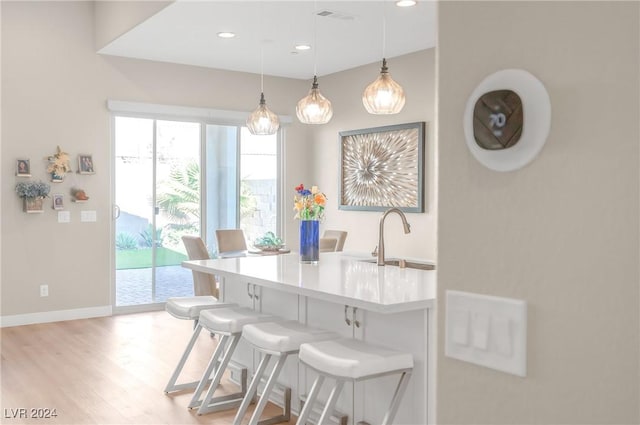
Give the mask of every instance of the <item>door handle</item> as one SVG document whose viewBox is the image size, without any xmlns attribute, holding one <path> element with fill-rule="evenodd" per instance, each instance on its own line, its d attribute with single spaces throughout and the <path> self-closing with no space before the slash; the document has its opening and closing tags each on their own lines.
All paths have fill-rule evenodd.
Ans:
<svg viewBox="0 0 640 425">
<path fill-rule="evenodd" d="M 120 207 L 116 204 L 114 204 L 113 209 L 113 215 L 116 220 L 120 217 L 120 211 L 121 213 Z"/>
</svg>

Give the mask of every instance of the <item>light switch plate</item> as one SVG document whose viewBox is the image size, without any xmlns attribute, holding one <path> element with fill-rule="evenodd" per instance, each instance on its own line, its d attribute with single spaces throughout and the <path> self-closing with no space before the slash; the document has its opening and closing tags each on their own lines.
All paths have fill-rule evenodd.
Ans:
<svg viewBox="0 0 640 425">
<path fill-rule="evenodd" d="M 459 345 L 465 346 L 468 344 L 469 336 L 469 310 L 452 310 L 451 315 L 451 335 L 453 342 Z"/>
<path fill-rule="evenodd" d="M 57 220 L 58 218 L 58 223 L 68 223 L 72 220 L 71 219 L 70 211 L 58 211 L 58 215 Z"/>
<path fill-rule="evenodd" d="M 81 218 L 81 222 L 96 222 L 97 220 L 97 216 L 96 211 L 92 210 L 82 210 L 80 218 Z"/>
<path fill-rule="evenodd" d="M 445 338 L 445 356 L 473 363 L 490 368 L 524 377 L 526 377 L 527 323 L 527 303 L 523 300 L 483 295 L 457 291 L 446 291 Z"/>
</svg>

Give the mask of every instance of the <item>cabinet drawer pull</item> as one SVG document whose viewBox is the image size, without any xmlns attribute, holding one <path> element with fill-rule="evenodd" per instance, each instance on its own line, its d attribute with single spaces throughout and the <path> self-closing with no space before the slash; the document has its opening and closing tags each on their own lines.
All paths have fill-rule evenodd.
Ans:
<svg viewBox="0 0 640 425">
<path fill-rule="evenodd" d="M 352 312 L 352 316 L 354 325 L 358 328 L 360 327 L 360 321 L 357 320 L 357 307 L 353 307 Z"/>
<path fill-rule="evenodd" d="M 345 305 L 344 315 L 345 317 L 345 323 L 349 326 L 351 326 L 351 321 L 348 317 L 348 305 Z"/>
</svg>

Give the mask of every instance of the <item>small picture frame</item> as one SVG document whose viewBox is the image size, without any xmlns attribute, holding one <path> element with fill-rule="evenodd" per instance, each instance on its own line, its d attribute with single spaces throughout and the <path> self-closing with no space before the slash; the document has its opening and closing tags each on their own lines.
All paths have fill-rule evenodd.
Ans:
<svg viewBox="0 0 640 425">
<path fill-rule="evenodd" d="M 63 210 L 64 208 L 64 195 L 62 194 L 54 194 L 53 196 L 52 194 L 53 202 L 53 209 L 56 210 Z"/>
<path fill-rule="evenodd" d="M 91 155 L 82 155 L 82 154 L 78 156 L 78 169 L 79 174 L 95 174 L 93 160 Z"/>
<path fill-rule="evenodd" d="M 21 177 L 31 177 L 30 168 L 30 160 L 28 159 L 17 159 L 16 164 L 16 176 Z"/>
</svg>

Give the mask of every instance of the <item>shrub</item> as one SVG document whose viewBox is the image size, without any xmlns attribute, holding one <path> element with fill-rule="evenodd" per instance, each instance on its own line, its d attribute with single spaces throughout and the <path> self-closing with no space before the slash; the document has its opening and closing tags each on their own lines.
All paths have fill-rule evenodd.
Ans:
<svg viewBox="0 0 640 425">
<path fill-rule="evenodd" d="M 121 232 L 116 235 L 115 245 L 117 250 L 130 250 L 138 248 L 138 243 L 137 238 L 133 235 L 127 232 Z"/>
<path fill-rule="evenodd" d="M 139 234 L 142 239 L 142 246 L 150 248 L 153 244 L 153 229 L 151 224 L 149 224 L 148 228 Z M 162 234 L 162 228 L 157 228 L 155 238 L 156 236 L 156 247 L 163 247 L 164 238 Z"/>
</svg>

